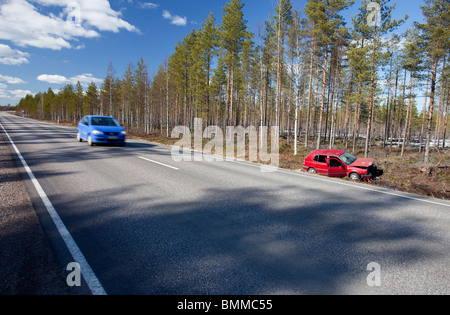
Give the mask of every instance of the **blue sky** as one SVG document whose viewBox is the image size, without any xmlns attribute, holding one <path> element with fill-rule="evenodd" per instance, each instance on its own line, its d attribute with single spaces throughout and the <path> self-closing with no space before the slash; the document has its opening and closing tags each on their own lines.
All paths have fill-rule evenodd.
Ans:
<svg viewBox="0 0 450 315">
<path fill-rule="evenodd" d="M 222 9 L 228 0 L 154 0 L 150 1 L 142 0 L 0 0 L 0 105 L 16 105 L 19 100 L 27 94 L 34 94 L 52 89 L 57 90 L 70 83 L 80 82 L 86 87 L 92 80 L 99 86 L 106 76 L 108 65 L 111 61 L 117 76 L 122 76 L 130 63 L 136 65 L 139 59 L 143 58 L 149 69 L 150 76 L 155 74 L 159 67 L 173 52 L 175 45 L 194 28 L 199 28 L 211 10 L 220 24 Z M 257 25 L 264 22 L 274 10 L 278 0 L 243 0 L 245 17 L 251 30 L 256 31 Z M 424 5 L 424 0 L 398 0 L 394 18 L 402 18 L 406 13 L 411 17 L 403 28 L 409 27 L 413 22 L 422 20 L 420 5 Z M 356 0 L 352 8 L 343 14 L 349 25 L 361 1 Z M 302 11 L 307 0 L 293 0 L 294 8 Z"/>
</svg>

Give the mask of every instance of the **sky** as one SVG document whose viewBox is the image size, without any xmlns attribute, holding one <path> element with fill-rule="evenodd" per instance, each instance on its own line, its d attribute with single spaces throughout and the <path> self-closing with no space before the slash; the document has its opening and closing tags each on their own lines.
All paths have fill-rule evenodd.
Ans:
<svg viewBox="0 0 450 315">
<path fill-rule="evenodd" d="M 222 11 L 228 0 L 129 0 L 0 0 L 0 105 L 16 105 L 25 95 L 48 91 L 49 87 L 54 91 L 58 91 L 68 84 L 76 84 L 79 80 L 85 89 L 92 81 L 100 86 L 107 74 L 109 64 L 112 63 L 116 76 L 122 77 L 129 64 L 136 65 L 141 57 L 147 64 L 150 76 L 155 75 L 160 64 L 165 62 L 174 51 L 176 44 L 193 29 L 199 29 L 211 11 L 214 15 L 217 23 L 221 23 Z M 273 12 L 278 0 L 242 0 L 244 4 L 244 16 L 251 31 L 256 32 L 258 25 L 263 25 Z M 420 6 L 424 4 L 424 0 L 398 0 L 394 18 L 401 19 L 408 13 L 410 17 L 401 30 L 411 26 L 414 21 L 423 21 Z M 355 0 L 355 4 L 348 10 L 342 13 L 348 25 L 351 26 L 351 19 L 361 4 L 361 0 Z M 293 0 L 293 7 L 302 12 L 307 0 Z"/>
</svg>

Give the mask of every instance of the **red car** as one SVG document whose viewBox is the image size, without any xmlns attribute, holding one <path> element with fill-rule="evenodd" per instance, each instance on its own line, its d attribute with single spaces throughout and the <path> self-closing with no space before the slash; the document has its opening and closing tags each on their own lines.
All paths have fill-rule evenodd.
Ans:
<svg viewBox="0 0 450 315">
<path fill-rule="evenodd" d="M 383 171 L 377 169 L 373 159 L 361 158 L 357 158 L 347 152 L 340 150 L 328 150 L 320 149 L 312 152 L 305 160 L 303 166 L 304 170 L 311 173 L 325 175 L 331 177 L 348 177 L 354 180 L 370 180 L 382 175 Z"/>
</svg>

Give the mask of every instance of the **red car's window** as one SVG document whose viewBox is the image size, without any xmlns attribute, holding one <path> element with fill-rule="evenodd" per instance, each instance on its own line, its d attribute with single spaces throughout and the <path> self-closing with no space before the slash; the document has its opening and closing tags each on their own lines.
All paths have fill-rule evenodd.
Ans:
<svg viewBox="0 0 450 315">
<path fill-rule="evenodd" d="M 343 166 L 343 164 L 337 160 L 335 159 L 330 159 L 329 162 L 329 166 L 332 167 L 339 167 Z"/>
<path fill-rule="evenodd" d="M 316 155 L 313 160 L 314 162 L 325 163 L 326 163 L 326 156 L 322 155 Z"/>
</svg>

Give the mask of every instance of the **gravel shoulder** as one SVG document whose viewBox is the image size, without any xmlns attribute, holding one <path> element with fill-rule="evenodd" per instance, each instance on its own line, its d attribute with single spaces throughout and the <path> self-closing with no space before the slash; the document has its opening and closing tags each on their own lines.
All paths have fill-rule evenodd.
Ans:
<svg viewBox="0 0 450 315">
<path fill-rule="evenodd" d="M 33 207 L 30 199 L 14 161 L 5 135 L 0 131 L 0 254 L 0 295 L 66 295 L 71 293 L 65 281 L 64 270 L 59 264 L 50 242 Z"/>
</svg>

